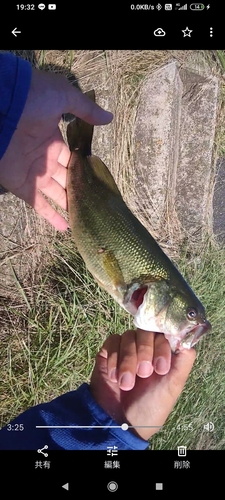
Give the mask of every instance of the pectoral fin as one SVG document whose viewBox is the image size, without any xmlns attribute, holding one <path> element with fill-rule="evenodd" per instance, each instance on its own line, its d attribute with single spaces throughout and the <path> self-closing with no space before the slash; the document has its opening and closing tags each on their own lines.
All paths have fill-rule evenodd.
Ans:
<svg viewBox="0 0 225 500">
<path fill-rule="evenodd" d="M 126 291 L 126 286 L 122 272 L 117 259 L 116 258 L 113 252 L 104 248 L 99 248 L 98 253 L 105 271 L 111 281 L 114 288 L 117 289 L 119 288 L 122 289 L 124 288 Z"/>
</svg>

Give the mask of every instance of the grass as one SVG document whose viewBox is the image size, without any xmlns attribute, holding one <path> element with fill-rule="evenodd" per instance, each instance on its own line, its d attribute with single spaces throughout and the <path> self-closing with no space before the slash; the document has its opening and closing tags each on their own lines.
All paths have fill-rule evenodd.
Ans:
<svg viewBox="0 0 225 500">
<path fill-rule="evenodd" d="M 94 365 L 95 355 L 107 336 L 116 332 L 121 334 L 132 325 L 131 318 L 103 291 L 99 287 L 91 277 L 78 254 L 74 251 L 72 242 L 61 236 L 56 243 L 51 255 L 52 265 L 42 269 L 33 299 L 28 306 L 25 291 L 21 292 L 23 308 L 7 307 L 7 315 L 10 322 L 10 335 L 3 340 L 0 353 L 1 371 L 1 426 L 30 406 L 47 401 L 77 387 L 83 382 L 88 382 Z M 224 295 L 225 291 L 225 251 L 208 246 L 200 254 L 192 258 L 185 252 L 179 266 L 207 308 L 208 316 L 213 326 L 213 333 L 201 340 L 197 347 L 198 356 L 192 373 L 181 396 L 163 429 L 151 439 L 152 449 L 173 449 L 183 443 L 190 449 L 225 449 L 224 418 L 225 380 L 224 364 L 225 344 L 225 327 L 221 320 L 225 315 Z M 215 424 L 215 431 L 211 434 L 202 428 L 209 420 Z"/>
<path fill-rule="evenodd" d="M 225 344 L 225 328 L 224 324 L 225 310 L 225 280 L 225 250 L 208 245 L 201 252 L 193 258 L 186 258 L 185 252 L 180 263 L 180 268 L 205 306 L 212 325 L 212 333 L 202 339 L 196 347 L 197 353 L 197 358 L 193 369 L 183 392 L 174 410 L 169 417 L 165 427 L 154 437 L 153 442 L 155 449 L 164 448 L 169 449 L 174 448 L 182 444 L 186 445 L 189 449 L 225 449 L 224 411 L 225 393 L 225 375 L 224 366 Z M 215 427 L 214 432 L 207 432 L 203 427 L 209 421 L 213 422 Z"/>
<path fill-rule="evenodd" d="M 80 257 L 65 242 L 59 240 L 52 256 L 52 265 L 40 273 L 40 279 L 32 301 L 27 307 L 27 296 L 21 288 L 21 296 L 24 306 L 19 308 L 7 307 L 6 313 L 10 322 L 10 337 L 6 337 L 2 342 L 0 356 L 2 369 L 1 394 L 0 398 L 1 412 L 1 425 L 28 407 L 46 401 L 78 386 L 81 382 L 89 380 L 93 365 L 95 355 L 107 336 L 115 331 L 121 333 L 130 326 L 130 320 L 104 291 L 101 291 L 87 271 Z"/>
<path fill-rule="evenodd" d="M 217 50 L 217 54 L 221 65 L 223 70 L 225 71 L 225 51 L 223 50 Z"/>
<path fill-rule="evenodd" d="M 11 259 L 9 266 L 15 289 L 13 296 L 2 301 L 0 324 L 1 345 L 0 350 L 1 376 L 0 385 L 0 425 L 4 425 L 24 410 L 36 404 L 47 401 L 88 381 L 94 365 L 95 355 L 107 336 L 115 332 L 122 333 L 133 325 L 131 319 L 94 281 L 76 252 L 69 235 L 59 235 L 55 237 L 50 233 L 51 243 L 44 243 L 43 233 L 41 240 L 38 265 L 30 280 L 22 280 Z M 212 334 L 201 340 L 197 347 L 198 356 L 191 374 L 180 398 L 162 430 L 151 439 L 152 449 L 173 449 L 182 444 L 191 449 L 225 449 L 224 418 L 225 384 L 224 359 L 225 343 L 224 309 L 225 279 L 225 250 L 208 244 L 203 248 L 197 248 L 195 253 L 182 249 L 179 266 L 206 307 L 213 329 Z M 115 115 L 112 127 L 113 148 L 110 152 L 110 163 L 106 162 L 112 170 L 115 178 L 126 199 L 132 199 L 128 186 L 134 153 L 132 138 L 139 88 L 146 74 L 161 66 L 175 56 L 182 64 L 192 51 L 143 51 L 43 51 L 19 51 L 19 55 L 30 60 L 34 66 L 47 70 L 63 72 L 72 81 L 75 77 L 83 91 L 90 90 L 94 81 L 100 102 L 106 86 L 110 89 L 112 110 Z M 220 152 L 224 152 L 224 125 L 217 138 Z M 203 427 L 209 420 L 215 424 L 215 432 L 206 432 Z M 221 67 L 217 71 L 224 68 L 223 63 L 224 51 L 217 51 Z M 221 101 L 225 102 L 224 85 Z M 33 245 L 37 248 L 39 235 L 37 230 L 37 242 Z M 206 58 L 212 57 L 209 50 Z M 46 228 L 43 224 L 44 238 Z M 33 259 L 38 260 L 34 252 Z"/>
</svg>

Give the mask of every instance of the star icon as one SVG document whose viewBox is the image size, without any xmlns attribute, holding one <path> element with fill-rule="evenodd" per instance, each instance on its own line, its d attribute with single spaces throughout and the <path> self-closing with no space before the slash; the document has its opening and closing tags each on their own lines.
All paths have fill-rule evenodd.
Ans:
<svg viewBox="0 0 225 500">
<path fill-rule="evenodd" d="M 185 30 L 180 30 L 182 31 L 184 35 L 182 36 L 187 37 L 185 36 L 191 37 L 191 34 L 193 30 L 190 30 L 187 26 Z"/>
</svg>

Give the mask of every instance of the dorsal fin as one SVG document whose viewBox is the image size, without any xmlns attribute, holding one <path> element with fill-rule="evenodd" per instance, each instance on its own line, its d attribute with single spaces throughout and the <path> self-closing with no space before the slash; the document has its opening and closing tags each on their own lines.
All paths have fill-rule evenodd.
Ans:
<svg viewBox="0 0 225 500">
<path fill-rule="evenodd" d="M 114 180 L 114 179 L 106 165 L 105 165 L 99 157 L 95 156 L 90 156 L 89 155 L 88 160 L 93 170 L 93 172 L 99 180 L 103 182 L 107 187 L 117 195 L 121 196 L 121 194 Z"/>
</svg>

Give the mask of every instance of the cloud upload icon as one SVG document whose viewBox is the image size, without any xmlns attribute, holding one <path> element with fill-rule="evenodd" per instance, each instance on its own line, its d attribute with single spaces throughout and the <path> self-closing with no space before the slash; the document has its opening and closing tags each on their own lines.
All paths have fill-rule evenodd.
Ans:
<svg viewBox="0 0 225 500">
<path fill-rule="evenodd" d="M 162 28 L 158 28 L 152 33 L 156 36 L 165 36 L 166 34 L 166 33 Z"/>
</svg>

